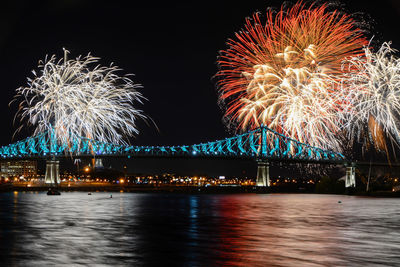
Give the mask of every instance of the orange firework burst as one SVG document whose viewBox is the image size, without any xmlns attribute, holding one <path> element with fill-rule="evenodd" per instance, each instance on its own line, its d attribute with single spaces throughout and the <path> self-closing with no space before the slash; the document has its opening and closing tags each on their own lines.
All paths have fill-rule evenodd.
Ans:
<svg viewBox="0 0 400 267">
<path fill-rule="evenodd" d="M 306 7 L 303 3 L 299 2 L 286 10 L 282 7 L 279 12 L 267 10 L 265 23 L 262 23 L 258 13 L 254 14 L 253 19 L 246 19 L 245 29 L 235 35 L 236 39 L 228 41 L 229 49 L 222 51 L 218 63 L 221 70 L 216 74 L 219 78 L 220 98 L 226 107 L 225 116 L 231 124 L 236 125 L 238 131 L 257 127 L 262 124 L 300 141 L 325 148 L 341 150 L 336 134 L 341 128 L 337 114 L 343 104 L 338 84 L 339 77 L 342 73 L 342 62 L 345 58 L 363 55 L 362 47 L 368 44 L 361 30 L 356 27 L 356 23 L 350 16 L 337 11 L 330 12 L 326 5 Z"/>
</svg>

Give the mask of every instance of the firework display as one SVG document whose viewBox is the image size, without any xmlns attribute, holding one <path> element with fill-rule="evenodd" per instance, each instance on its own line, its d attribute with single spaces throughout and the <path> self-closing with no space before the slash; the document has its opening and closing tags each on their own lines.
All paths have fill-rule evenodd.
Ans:
<svg viewBox="0 0 400 267">
<path fill-rule="evenodd" d="M 347 93 L 345 101 L 349 103 L 348 108 L 342 113 L 349 139 L 354 137 L 358 141 L 367 145 L 372 145 L 378 150 L 388 151 L 386 139 L 388 138 L 395 143 L 399 143 L 400 115 L 400 59 L 392 55 L 395 51 L 390 47 L 390 43 L 384 43 L 375 54 L 370 47 L 364 48 L 365 56 L 352 57 L 344 61 L 344 65 L 347 70 L 345 75 L 342 79 L 343 85 L 343 91 Z"/>
<path fill-rule="evenodd" d="M 70 60 L 66 59 L 68 51 L 65 50 L 65 56 L 63 60 L 57 60 L 54 55 L 44 61 L 39 62 L 39 72 L 33 71 L 34 77 L 28 79 L 28 86 L 17 89 L 16 101 L 20 100 L 20 107 L 17 115 L 35 127 L 35 134 L 53 131 L 58 142 L 67 144 L 82 137 L 86 137 L 103 142 L 109 142 L 117 144 L 126 142 L 124 138 L 138 133 L 136 122 L 138 118 L 145 118 L 143 112 L 135 107 L 135 103 L 142 103 L 143 97 L 137 90 L 141 86 L 134 83 L 127 75 L 120 76 L 116 73 L 121 70 L 116 66 L 105 67 L 98 65 L 99 58 L 90 55 Z"/>
<path fill-rule="evenodd" d="M 367 42 L 361 30 L 356 27 L 356 23 L 350 16 L 337 11 L 328 11 L 327 5 L 307 7 L 300 2 L 287 9 L 282 8 L 278 13 L 268 9 L 264 24 L 259 14 L 255 14 L 252 19 L 247 19 L 244 30 L 236 34 L 236 38 L 228 41 L 229 49 L 222 51 L 218 63 L 221 69 L 217 74 L 221 102 L 225 104 L 225 116 L 230 124 L 238 130 L 254 129 L 262 124 L 283 134 L 311 145 L 340 151 L 341 147 L 336 135 L 343 127 L 337 116 L 343 108 L 343 93 L 340 89 L 340 76 L 343 72 L 342 62 L 345 58 L 361 56 L 363 52 L 362 48 Z"/>
<path fill-rule="evenodd" d="M 400 146 L 400 59 L 394 55 L 396 51 L 387 42 L 375 51 L 369 44 L 364 32 L 357 21 L 343 11 L 334 9 L 328 4 L 305 4 L 301 1 L 288 7 L 283 6 L 277 12 L 269 8 L 262 17 L 259 12 L 247 19 L 243 30 L 236 33 L 234 38 L 227 40 L 228 48 L 220 53 L 218 60 L 219 70 L 216 75 L 220 102 L 225 112 L 224 119 L 234 132 L 243 132 L 263 126 L 305 144 L 342 153 L 357 141 L 366 147 L 388 152 L 388 140 Z M 128 75 L 118 76 L 120 69 L 113 65 L 106 67 L 98 65 L 99 58 L 89 55 L 68 61 L 66 49 L 64 59 L 59 60 L 54 56 L 39 63 L 39 72 L 33 72 L 34 78 L 28 78 L 28 85 L 17 89 L 16 99 L 20 104 L 18 115 L 20 119 L 35 127 L 35 133 L 54 132 L 57 141 L 64 144 L 83 137 L 116 144 L 127 144 L 127 137 L 138 134 L 136 120 L 148 118 L 136 106 L 145 99 L 138 90 L 141 86 L 133 82 Z M 344 136 L 350 144 L 343 145 Z M 276 140 L 267 138 L 271 145 Z"/>
</svg>

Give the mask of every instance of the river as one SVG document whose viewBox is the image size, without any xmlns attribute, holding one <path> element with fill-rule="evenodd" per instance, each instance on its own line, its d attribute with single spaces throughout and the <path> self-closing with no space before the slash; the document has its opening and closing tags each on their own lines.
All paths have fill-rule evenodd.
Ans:
<svg viewBox="0 0 400 267">
<path fill-rule="evenodd" d="M 400 266 L 400 199 L 359 197 L 351 196 L 303 194 L 236 194 L 202 195 L 151 193 L 112 193 L 96 192 L 91 195 L 80 192 L 66 192 L 59 196 L 48 196 L 43 192 L 12 192 L 0 194 L 0 254 L 3 266 L 99 265 L 116 266 L 305 266 Z"/>
</svg>

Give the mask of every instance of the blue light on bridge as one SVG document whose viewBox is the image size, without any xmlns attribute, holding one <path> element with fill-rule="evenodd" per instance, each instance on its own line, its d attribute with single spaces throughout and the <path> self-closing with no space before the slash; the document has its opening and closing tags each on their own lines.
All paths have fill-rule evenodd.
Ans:
<svg viewBox="0 0 400 267">
<path fill-rule="evenodd" d="M 212 157 L 247 158 L 251 159 L 272 160 L 290 160 L 340 162 L 346 161 L 342 154 L 313 147 L 282 135 L 264 126 L 263 127 L 238 135 L 228 138 L 211 142 L 192 145 L 174 146 L 124 146 L 116 144 L 104 143 L 86 138 L 82 137 L 75 140 L 69 140 L 72 145 L 66 144 L 60 144 L 54 139 L 54 135 L 43 133 L 0 148 L 0 155 L 4 158 L 18 157 L 22 158 L 37 157 L 42 157 L 50 155 L 58 157 L 69 156 L 91 156 L 95 155 L 114 156 L 124 156 L 131 157 L 146 156 L 183 157 L 187 156 Z"/>
</svg>

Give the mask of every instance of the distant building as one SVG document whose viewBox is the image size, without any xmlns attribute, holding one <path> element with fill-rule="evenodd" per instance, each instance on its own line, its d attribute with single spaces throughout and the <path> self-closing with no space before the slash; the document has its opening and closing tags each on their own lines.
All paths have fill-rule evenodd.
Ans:
<svg viewBox="0 0 400 267">
<path fill-rule="evenodd" d="M 12 177 L 19 176 L 30 177 L 34 175 L 37 175 L 37 161 L 29 160 L 9 160 L 5 161 L 0 161 L 1 170 L 0 172 L 1 176 L 6 177 Z"/>
</svg>

